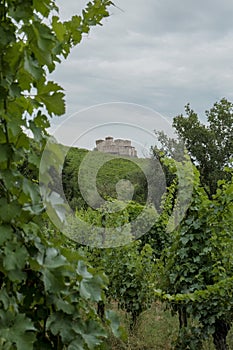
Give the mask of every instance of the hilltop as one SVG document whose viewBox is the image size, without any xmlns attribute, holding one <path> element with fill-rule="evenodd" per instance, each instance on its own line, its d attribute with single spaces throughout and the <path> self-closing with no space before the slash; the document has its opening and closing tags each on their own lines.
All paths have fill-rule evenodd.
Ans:
<svg viewBox="0 0 233 350">
<path fill-rule="evenodd" d="M 117 185 L 120 180 L 128 180 L 132 184 L 133 188 L 132 199 L 142 204 L 146 203 L 147 197 L 148 179 L 152 170 L 151 163 L 151 159 L 125 157 L 101 152 L 96 150 L 90 151 L 81 148 L 71 147 L 68 152 L 65 161 L 63 171 L 63 181 L 64 191 L 68 200 L 73 208 L 78 207 L 85 207 L 85 202 L 80 192 L 79 183 L 80 179 L 79 175 L 80 165 L 85 176 L 83 178 L 90 193 L 94 188 L 90 188 L 94 178 L 97 190 L 101 197 L 105 199 L 109 197 L 116 199 L 120 192 L 117 193 Z M 127 185 L 127 181 L 123 185 Z"/>
</svg>

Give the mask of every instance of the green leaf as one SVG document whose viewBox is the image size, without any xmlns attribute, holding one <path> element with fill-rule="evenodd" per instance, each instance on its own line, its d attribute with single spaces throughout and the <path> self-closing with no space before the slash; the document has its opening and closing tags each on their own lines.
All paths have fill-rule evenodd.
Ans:
<svg viewBox="0 0 233 350">
<path fill-rule="evenodd" d="M 61 335 L 62 339 L 64 343 L 70 343 L 74 338 L 77 342 L 76 335 L 72 328 L 72 321 L 71 323 L 69 319 L 64 318 L 64 314 L 60 312 L 55 312 L 49 316 L 46 322 L 46 329 L 51 331 L 53 335 Z M 82 343 L 82 340 L 80 336 L 80 343 Z"/>
<path fill-rule="evenodd" d="M 84 348 L 84 343 L 82 339 L 81 338 L 81 342 L 80 340 L 75 340 L 77 339 L 73 340 L 70 344 L 69 343 L 68 350 L 83 350 Z"/>
<path fill-rule="evenodd" d="M 98 300 L 106 281 L 99 275 L 99 279 L 88 278 L 88 273 L 82 271 L 83 277 L 76 271 L 76 265 L 79 258 L 70 257 L 69 253 L 64 257 L 57 248 L 57 235 L 50 234 L 51 226 L 45 213 L 41 214 L 41 198 L 38 194 L 38 183 L 39 163 L 48 135 L 47 130 L 50 125 L 49 116 L 65 114 L 64 90 L 57 84 L 49 80 L 49 75 L 61 61 L 62 55 L 67 57 L 74 45 L 82 38 L 82 34 L 89 26 L 76 18 L 73 22 L 76 28 L 61 22 L 58 17 L 53 17 L 58 11 L 55 0 L 11 0 L 0 2 L 0 69 L 1 73 L 0 86 L 0 224 L 0 273 L 1 277 L 0 296 L 0 349 L 5 350 L 40 350 L 56 348 L 63 349 L 82 349 L 101 343 L 102 328 L 92 303 L 81 297 L 78 289 L 80 280 L 83 278 L 85 293 L 90 294 L 90 300 Z M 58 169 L 59 175 L 62 167 L 60 160 L 64 160 L 62 151 L 57 151 L 56 156 L 42 168 L 43 180 L 47 186 L 44 203 L 51 207 L 57 222 L 65 221 L 67 208 L 62 197 L 50 186 L 53 179 L 49 170 Z M 92 17 L 99 17 L 100 13 L 95 1 L 89 5 L 88 11 L 92 13 Z M 89 323 L 89 319 L 97 320 L 96 326 Z M 60 243 L 63 247 L 67 243 L 64 240 Z M 109 4 L 104 2 L 104 8 Z M 75 323 L 76 331 L 72 328 Z"/>
<path fill-rule="evenodd" d="M 23 192 L 29 197 L 32 202 L 32 204 L 35 204 L 41 201 L 40 200 L 38 185 L 29 180 L 28 180 L 24 178 L 23 180 L 22 189 L 23 187 Z"/>
<path fill-rule="evenodd" d="M 85 279 L 90 279 L 94 276 L 89 272 L 88 272 L 86 264 L 81 260 L 78 261 L 78 266 L 77 270 L 78 274 L 82 276 Z"/>
<path fill-rule="evenodd" d="M 20 205 L 18 204 L 17 200 L 15 200 L 9 203 L 7 201 L 5 198 L 1 198 L 0 201 L 0 219 L 4 222 L 11 222 L 11 221 L 19 216 L 21 211 Z"/>
<path fill-rule="evenodd" d="M 29 163 L 35 165 L 38 170 L 40 163 L 40 157 L 37 155 L 33 153 L 30 153 L 28 157 L 28 159 Z M 35 180 L 34 178 L 33 180 Z"/>
<path fill-rule="evenodd" d="M 93 276 L 93 278 L 91 279 L 85 279 L 81 280 L 80 285 L 80 294 L 83 298 L 92 300 L 96 302 L 101 301 L 102 299 L 103 280 L 102 279 L 101 277 L 97 275 L 98 276 Z"/>
<path fill-rule="evenodd" d="M 46 292 L 52 291 L 54 293 L 58 293 L 62 290 L 64 289 L 64 285 L 65 285 L 64 281 L 64 277 L 61 271 L 52 270 L 52 271 L 47 268 L 44 268 L 42 271 L 42 278 L 45 288 Z"/>
<path fill-rule="evenodd" d="M 13 297 L 11 297 L 8 293 L 7 289 L 5 288 L 1 288 L 0 293 L 0 301 L 2 302 L 4 310 L 10 310 L 8 309 L 12 308 L 16 310 L 17 310 L 18 306 L 17 304 L 17 300 Z"/>
<path fill-rule="evenodd" d="M 53 92 L 63 91 L 63 89 L 59 84 L 52 82 L 54 81 L 49 81 L 45 84 L 44 80 L 41 80 L 39 84 L 38 85 L 38 94 L 41 95 L 45 94 L 45 95 L 50 93 Z"/>
<path fill-rule="evenodd" d="M 60 90 L 64 90 L 59 85 L 51 81 L 50 81 L 46 84 L 45 85 L 43 79 L 38 86 L 38 94 L 37 99 L 45 104 L 45 106 L 50 115 L 51 114 L 61 115 L 65 113 L 65 108 L 64 93 Z"/>
<path fill-rule="evenodd" d="M 26 260 L 28 257 L 28 253 L 25 247 L 20 245 L 19 243 L 7 242 L 6 247 L 5 245 L 4 252 L 5 256 L 3 260 L 3 266 L 4 266 L 6 270 L 10 271 L 11 270 L 19 270 L 23 268 L 25 266 Z"/>
<path fill-rule="evenodd" d="M 46 251 L 46 255 L 44 263 L 44 266 L 46 266 L 50 269 L 55 269 L 60 267 L 64 267 L 67 263 L 67 262 L 66 258 L 62 255 L 61 255 L 57 249 L 53 248 L 48 248 Z"/>
<path fill-rule="evenodd" d="M 36 80 L 40 80 L 43 74 L 43 69 L 38 65 L 38 61 L 32 58 L 32 57 L 25 49 L 24 56 L 24 67 L 25 71 L 26 71 Z"/>
<path fill-rule="evenodd" d="M 35 332 L 36 330 L 31 320 L 27 318 L 24 314 L 19 314 L 15 316 L 1 312 L 0 315 L 0 336 L 8 341 L 12 344 L 16 345 L 18 350 L 33 350 L 33 343 L 35 342 L 36 338 Z"/>
<path fill-rule="evenodd" d="M 46 251 L 45 256 L 44 258 L 44 253 L 39 254 L 37 258 L 37 262 L 41 265 L 42 265 L 42 279 L 44 283 L 46 292 L 50 290 L 56 293 L 63 289 L 64 287 L 64 279 L 67 274 L 68 276 L 68 272 L 66 269 L 67 263 L 68 265 L 66 258 L 60 254 L 58 250 L 54 248 L 47 248 Z"/>
<path fill-rule="evenodd" d="M 107 337 L 106 333 L 104 329 L 100 328 L 100 326 L 96 321 L 92 320 L 91 320 L 86 324 L 86 328 L 85 332 L 82 333 L 82 337 L 83 337 L 88 347 L 88 349 L 94 349 L 99 345 L 102 343 L 102 339 Z"/>
<path fill-rule="evenodd" d="M 50 0 L 34 0 L 33 3 L 36 11 L 40 13 L 45 17 L 48 17 L 51 11 L 53 10 L 58 11 L 58 7 L 56 6 L 55 2 L 54 2 Z"/>
<path fill-rule="evenodd" d="M 9 5 L 9 12 L 10 16 L 11 16 L 18 22 L 19 22 L 23 19 L 22 18 L 25 20 L 32 17 L 33 10 L 31 6 L 30 7 L 27 1 L 25 1 L 20 5 L 22 6 L 15 6 L 13 3 L 10 7 Z"/>
<path fill-rule="evenodd" d="M 18 83 L 12 83 L 10 86 L 9 90 L 9 94 L 11 98 L 16 98 L 21 96 L 21 89 Z"/>
<path fill-rule="evenodd" d="M 64 114 L 65 112 L 65 108 L 64 93 L 60 92 L 54 92 L 53 94 L 49 95 L 40 95 L 40 99 L 44 104 L 49 114 L 54 114 L 59 116 Z"/>
<path fill-rule="evenodd" d="M 6 243 L 6 241 L 11 239 L 13 234 L 13 231 L 11 227 L 12 226 L 2 225 L 0 227 L 0 247 L 5 241 Z"/>
<path fill-rule="evenodd" d="M 71 315 L 74 314 L 75 310 L 74 305 L 70 304 L 69 301 L 64 300 L 60 298 L 55 298 L 53 299 L 55 304 L 56 304 L 57 309 L 62 311 L 67 314 Z"/>
<path fill-rule="evenodd" d="M 127 338 L 127 334 L 124 328 L 120 325 L 120 321 L 118 315 L 112 310 L 108 310 L 105 312 L 106 318 L 109 321 L 111 329 L 115 337 L 120 338 L 125 341 Z"/>
<path fill-rule="evenodd" d="M 59 23 L 59 18 L 57 16 L 53 16 L 52 21 L 52 26 L 55 33 L 59 41 L 63 41 L 64 37 L 66 33 L 66 28 L 64 24 L 60 22 Z"/>
<path fill-rule="evenodd" d="M 56 44 L 56 39 L 53 34 L 50 28 L 40 21 L 33 21 L 33 23 L 29 26 L 24 28 L 24 29 L 28 36 L 31 41 L 31 46 L 36 58 L 41 66 L 45 65 L 49 68 L 50 72 L 54 69 L 54 66 L 52 52 L 53 48 Z"/>
<path fill-rule="evenodd" d="M 22 133 L 22 129 L 21 128 L 18 124 L 18 121 L 16 120 L 12 120 L 8 122 L 8 126 L 9 134 L 10 134 L 9 136 L 11 140 L 12 143 L 12 137 L 15 139 L 13 139 L 14 141 L 17 136 L 18 138 L 18 135 Z"/>
<path fill-rule="evenodd" d="M 51 211 L 54 216 L 55 213 L 56 217 L 57 218 L 54 218 L 58 224 L 58 228 L 61 223 L 64 223 L 67 215 L 68 210 L 67 206 L 64 202 L 64 200 L 58 193 L 53 191 L 53 192 L 49 194 L 50 195 L 46 198 L 46 202 L 47 210 Z"/>
<path fill-rule="evenodd" d="M 9 145 L 7 144 L 0 144 L 0 163 L 6 162 L 8 159 L 11 153 L 11 150 Z"/>
</svg>

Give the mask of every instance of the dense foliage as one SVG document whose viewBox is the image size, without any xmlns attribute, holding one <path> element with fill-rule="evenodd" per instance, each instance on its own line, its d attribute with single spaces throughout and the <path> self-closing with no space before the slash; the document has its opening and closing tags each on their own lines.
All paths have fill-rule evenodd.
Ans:
<svg viewBox="0 0 233 350">
<path fill-rule="evenodd" d="M 56 83 L 48 80 L 48 73 L 52 72 L 63 57 L 67 57 L 72 47 L 81 41 L 83 33 L 88 33 L 92 25 L 100 24 L 103 17 L 108 16 L 107 8 L 112 2 L 96 0 L 90 2 L 80 16 L 73 16 L 72 19 L 63 23 L 59 20 L 58 9 L 54 1 L 50 0 L 35 1 L 5 0 L 0 2 L 0 233 L 0 349 L 17 349 L 21 350 L 40 349 L 93 349 L 101 343 L 106 334 L 95 308 L 95 302 L 102 300 L 107 281 L 103 273 L 97 273 L 84 262 L 84 258 L 77 255 L 75 260 L 70 259 L 69 251 L 61 251 L 44 236 L 41 230 L 43 206 L 36 177 L 40 160 L 39 156 L 46 140 L 50 117 L 64 114 L 65 106 L 63 89 Z M 30 147 L 32 141 L 28 135 L 32 135 L 37 143 L 37 151 Z M 23 168 L 26 161 L 28 172 Z"/>
<path fill-rule="evenodd" d="M 145 247 L 149 259 L 147 263 L 151 276 L 155 275 L 153 264 L 158 272 L 154 281 L 161 291 L 157 291 L 154 296 L 150 294 L 154 284 L 152 280 L 147 286 L 148 300 L 153 300 L 157 296 L 171 305 L 173 312 L 178 312 L 180 324 L 180 331 L 175 347 L 179 349 L 195 349 L 200 348 L 205 340 L 212 334 L 216 349 L 227 349 L 226 337 L 232 323 L 232 302 L 229 287 L 232 276 L 231 258 L 230 253 L 232 245 L 232 195 L 231 168 L 223 168 L 231 165 L 230 157 L 222 159 L 222 163 L 216 180 L 216 172 L 205 173 L 200 162 L 192 154 L 192 150 L 188 148 L 193 164 L 193 172 L 188 166 L 183 143 L 178 140 L 171 140 L 162 133 L 157 133 L 162 147 L 154 147 L 153 154 L 160 163 L 165 175 L 167 183 L 167 191 L 162 198 L 160 215 L 145 236 L 141 237 L 139 247 L 140 253 Z M 95 254 L 91 253 L 95 262 L 104 261 L 102 267 L 109 275 L 111 288 L 109 295 L 114 299 L 133 316 L 138 314 L 132 305 L 137 305 L 141 297 L 145 283 L 142 277 L 138 286 L 136 277 L 140 275 L 140 264 L 144 263 L 134 255 L 134 273 L 130 261 L 133 245 Z M 79 212 L 84 220 L 98 226 L 103 225 L 102 217 L 103 212 L 89 209 Z M 105 225 L 113 226 L 117 223 L 130 222 L 134 215 L 139 215 L 135 206 L 135 210 L 119 213 L 108 222 L 105 216 Z M 187 199 L 187 186 L 192 186 L 192 195 L 185 214 L 181 211 Z M 226 107 L 225 113 L 229 112 L 229 120 L 232 112 L 228 110 L 229 104 L 223 99 L 220 103 Z M 115 261 L 121 276 L 119 282 L 115 271 Z M 132 281 L 137 288 L 137 293 L 130 292 Z M 122 250 L 128 258 L 129 265 L 122 254 Z M 143 310 L 143 301 L 137 310 Z M 182 178 L 186 178 L 182 189 Z M 174 225 L 174 219 L 178 220 L 178 225 Z M 81 232 L 72 228 L 72 232 Z M 221 290 L 224 285 L 227 292 Z M 123 233 L 123 237 L 127 232 L 122 231 L 119 235 Z M 207 175 L 211 182 L 206 181 Z M 124 284 L 129 286 L 129 295 L 128 290 Z M 146 294 L 142 300 L 147 300 Z M 118 291 L 126 290 L 123 294 Z M 116 170 L 111 162 L 112 169 Z"/>
<path fill-rule="evenodd" d="M 186 145 L 194 164 L 200 172 L 200 179 L 197 170 L 194 178 L 192 200 L 184 218 L 172 235 L 169 244 L 165 249 L 158 265 L 159 269 L 159 285 L 164 291 L 158 293 L 162 299 L 168 301 L 174 310 L 179 312 L 180 332 L 176 345 L 176 349 L 196 349 L 201 347 L 204 341 L 211 333 L 216 349 L 221 350 L 227 349 L 226 338 L 232 323 L 232 294 L 230 286 L 232 275 L 232 239 L 233 235 L 232 228 L 233 207 L 232 190 L 232 104 L 224 99 L 219 102 L 207 113 L 209 126 L 202 125 L 198 120 L 197 116 L 188 106 L 186 107 L 187 117 L 179 116 L 174 119 L 174 125 Z M 154 156 L 159 157 L 170 157 L 174 155 L 178 155 L 182 145 L 179 141 L 171 140 L 162 133 L 159 134 L 162 145 L 162 151 L 154 147 Z M 169 172 L 169 166 L 165 169 Z"/>
<path fill-rule="evenodd" d="M 213 107 L 208 112 L 206 110 L 207 124 L 201 123 L 196 113 L 187 105 L 185 109 L 186 116 L 180 115 L 174 118 L 173 125 L 181 139 L 182 139 L 194 162 L 197 166 L 201 175 L 201 182 L 209 196 L 210 197 L 216 192 L 217 182 L 225 178 L 229 179 L 228 173 L 224 172 L 224 167 L 230 164 L 230 159 L 233 154 L 233 139 L 232 135 L 233 125 L 233 104 L 224 98 L 215 103 Z"/>
<path fill-rule="evenodd" d="M 149 173 L 151 163 L 150 159 L 133 159 L 102 153 L 94 150 L 93 160 L 88 168 L 88 174 L 86 171 L 84 180 L 88 184 L 89 192 L 93 192 L 93 188 L 89 188 L 91 182 L 89 177 L 93 175 L 96 168 L 98 169 L 96 180 L 96 186 L 100 197 L 106 200 L 109 198 L 123 199 L 124 193 L 117 193 L 116 188 L 117 183 L 122 180 L 129 180 L 134 188 L 131 199 L 140 203 L 143 204 L 147 201 L 147 176 Z M 78 208 L 87 208 L 87 204 L 80 191 L 79 182 L 79 176 L 80 166 L 88 151 L 84 149 L 74 148 L 70 148 L 66 157 L 63 169 L 63 185 L 66 198 L 73 209 Z M 97 198 L 94 204 L 99 205 Z M 100 166 L 103 162 L 104 164 Z"/>
<path fill-rule="evenodd" d="M 232 322 L 232 307 L 233 297 L 231 286 L 233 268 L 232 261 L 233 234 L 232 229 L 233 195 L 233 182 L 221 181 L 218 186 L 217 193 L 210 201 L 197 178 L 194 190 L 193 200 L 185 218 L 176 232 L 172 243 L 167 249 L 161 261 L 159 284 L 166 292 L 163 298 L 172 304 L 173 309 L 179 311 L 180 325 L 180 337 L 177 343 L 177 349 L 193 349 L 200 348 L 204 340 L 211 334 L 214 338 L 216 349 L 227 349 L 226 336 Z"/>
</svg>

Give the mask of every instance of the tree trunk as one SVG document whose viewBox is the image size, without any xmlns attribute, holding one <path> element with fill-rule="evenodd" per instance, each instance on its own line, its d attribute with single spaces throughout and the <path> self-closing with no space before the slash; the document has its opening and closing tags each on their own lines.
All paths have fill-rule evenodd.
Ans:
<svg viewBox="0 0 233 350">
<path fill-rule="evenodd" d="M 179 328 L 182 329 L 183 327 L 187 327 L 188 322 L 187 321 L 187 315 L 186 308 L 187 307 L 183 306 L 178 309 L 179 321 Z"/>
<path fill-rule="evenodd" d="M 97 304 L 97 313 L 101 319 L 103 321 L 104 321 L 105 309 L 105 305 L 103 301 L 99 301 Z"/>
<path fill-rule="evenodd" d="M 213 335 L 213 339 L 215 347 L 216 350 L 228 350 L 229 348 L 227 344 L 226 338 L 230 327 L 228 323 L 222 320 L 217 320 L 215 323 L 215 331 Z"/>
</svg>

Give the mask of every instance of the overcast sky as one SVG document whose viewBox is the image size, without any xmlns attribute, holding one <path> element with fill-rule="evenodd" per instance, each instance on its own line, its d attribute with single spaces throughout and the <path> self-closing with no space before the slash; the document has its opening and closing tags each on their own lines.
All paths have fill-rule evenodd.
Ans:
<svg viewBox="0 0 233 350">
<path fill-rule="evenodd" d="M 169 119 L 184 112 L 184 105 L 189 102 L 194 110 L 198 112 L 203 119 L 205 110 L 210 108 L 215 102 L 223 97 L 233 100 L 233 2 L 229 0 L 218 1 L 214 0 L 115 0 L 115 4 L 120 8 L 110 7 L 111 16 L 103 21 L 103 26 L 92 28 L 90 34 L 84 38 L 82 43 L 74 49 L 68 59 L 58 66 L 53 78 L 65 88 L 67 108 L 66 117 L 76 114 L 76 126 L 77 138 L 91 129 L 100 130 L 91 137 L 106 137 L 106 130 L 101 133 L 101 125 L 107 122 L 111 123 L 124 122 L 134 124 L 145 129 L 150 132 L 157 128 L 156 117 L 160 114 Z M 79 12 L 86 2 L 75 0 L 60 0 L 56 2 L 60 8 L 61 18 L 66 19 Z M 143 105 L 146 111 L 153 110 L 157 112 L 154 120 L 151 111 L 150 121 L 144 122 L 142 108 L 138 108 L 142 113 L 132 113 L 127 117 L 126 113 L 122 119 L 118 117 L 123 105 Z M 91 113 L 78 113 L 81 109 L 101 104 L 107 104 L 111 102 L 124 102 L 124 104 L 114 104 L 108 121 L 105 114 L 103 121 L 95 112 L 95 107 L 90 109 Z M 63 126 L 63 131 L 69 132 L 73 119 L 68 128 L 68 121 Z M 144 133 L 144 139 L 140 135 L 140 143 L 150 143 Z M 116 133 L 107 130 L 116 137 L 121 138 L 119 130 L 115 128 Z M 85 142 L 80 142 L 80 146 L 85 146 Z M 133 138 L 132 133 L 125 136 Z"/>
</svg>

